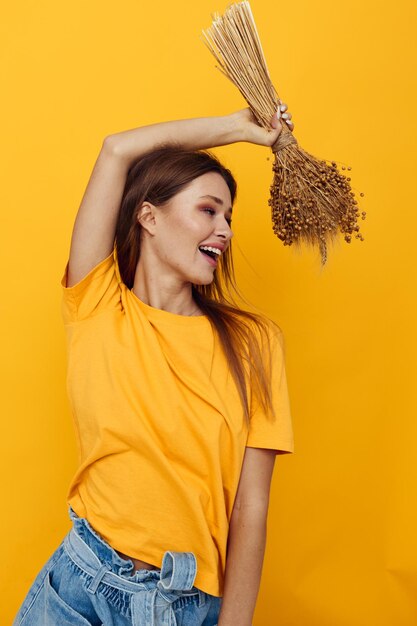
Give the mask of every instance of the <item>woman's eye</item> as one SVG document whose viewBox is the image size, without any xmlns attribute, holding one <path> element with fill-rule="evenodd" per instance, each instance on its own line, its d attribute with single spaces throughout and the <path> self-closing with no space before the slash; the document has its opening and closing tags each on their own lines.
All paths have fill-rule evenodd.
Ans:
<svg viewBox="0 0 417 626">
<path fill-rule="evenodd" d="M 204 212 L 206 212 L 210 214 L 211 215 L 215 215 L 216 213 L 217 212 L 213 209 L 209 207 L 206 207 L 201 210 Z M 231 226 L 232 220 L 231 218 L 225 218 L 227 223 L 228 223 L 229 227 Z"/>
</svg>

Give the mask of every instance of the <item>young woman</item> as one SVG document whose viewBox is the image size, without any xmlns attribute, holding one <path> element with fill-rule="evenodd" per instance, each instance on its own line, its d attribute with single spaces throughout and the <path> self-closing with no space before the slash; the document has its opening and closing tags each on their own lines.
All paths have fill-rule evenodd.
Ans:
<svg viewBox="0 0 417 626">
<path fill-rule="evenodd" d="M 237 189 L 234 177 L 207 149 L 241 140 L 271 147 L 283 129 L 281 119 L 294 128 L 285 104 L 281 104 L 269 132 L 258 126 L 248 108 L 223 117 L 199 118 L 154 124 L 106 137 L 75 220 L 68 262 L 62 280 L 62 311 L 68 342 L 68 392 L 76 427 L 81 463 L 71 483 L 67 499 L 73 527 L 37 575 L 15 619 L 14 626 L 126 626 L 251 626 L 262 570 L 271 477 L 276 453 L 294 451 L 285 369 L 283 336 L 280 328 L 267 318 L 244 311 L 234 304 L 231 215 Z"/>
</svg>

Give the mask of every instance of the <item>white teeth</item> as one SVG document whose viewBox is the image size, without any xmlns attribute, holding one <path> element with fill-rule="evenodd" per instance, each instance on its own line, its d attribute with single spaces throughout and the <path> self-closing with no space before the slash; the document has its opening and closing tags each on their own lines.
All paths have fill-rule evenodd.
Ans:
<svg viewBox="0 0 417 626">
<path fill-rule="evenodd" d="M 208 246 L 200 246 L 200 250 L 207 250 L 217 254 L 219 257 L 221 254 L 221 250 L 217 248 L 215 248 Z"/>
</svg>

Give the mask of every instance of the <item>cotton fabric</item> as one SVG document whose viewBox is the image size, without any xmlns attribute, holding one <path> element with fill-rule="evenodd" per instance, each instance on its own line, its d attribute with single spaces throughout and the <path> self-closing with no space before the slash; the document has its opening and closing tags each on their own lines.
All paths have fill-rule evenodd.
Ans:
<svg viewBox="0 0 417 626">
<path fill-rule="evenodd" d="M 151 307 L 140 300 L 121 280 L 116 254 L 114 250 L 75 285 L 66 288 L 68 262 L 62 278 L 62 312 L 67 341 L 67 391 L 76 429 L 80 457 L 78 468 L 71 482 L 67 496 L 68 503 L 79 516 L 85 518 L 114 549 L 160 567 L 165 550 L 194 552 L 197 560 L 196 587 L 211 595 L 223 596 L 228 529 L 246 446 L 266 448 L 287 452 L 294 451 L 292 426 L 285 368 L 283 333 L 271 325 L 270 342 L 272 349 L 272 389 L 276 418 L 266 415 L 250 392 L 251 420 L 249 430 L 246 424 L 239 394 L 218 338 L 206 316 L 184 316 Z"/>
<path fill-rule="evenodd" d="M 209 595 L 196 588 L 193 584 L 196 572 L 196 556 L 190 552 L 181 553 L 168 551 L 164 554 L 161 569 L 153 570 L 144 569 L 133 572 L 133 562 L 122 558 L 99 536 L 86 519 L 79 518 L 69 506 L 69 515 L 73 522 L 71 529 L 40 571 L 33 582 L 13 622 L 13 626 L 170 626 L 216 626 L 221 606 L 221 598 Z"/>
</svg>

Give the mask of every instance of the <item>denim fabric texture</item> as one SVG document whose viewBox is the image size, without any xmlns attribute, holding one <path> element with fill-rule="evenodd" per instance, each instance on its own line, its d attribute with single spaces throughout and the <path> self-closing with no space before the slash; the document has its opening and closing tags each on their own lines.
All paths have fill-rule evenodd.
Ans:
<svg viewBox="0 0 417 626">
<path fill-rule="evenodd" d="M 153 570 L 140 569 L 134 572 L 133 561 L 123 558 L 97 534 L 86 519 L 79 517 L 69 506 L 69 515 L 73 522 L 72 528 L 35 578 L 13 622 L 13 626 L 217 626 L 222 598 L 210 595 L 193 586 L 197 565 L 194 553 L 169 551 L 164 552 L 161 568 Z"/>
</svg>

